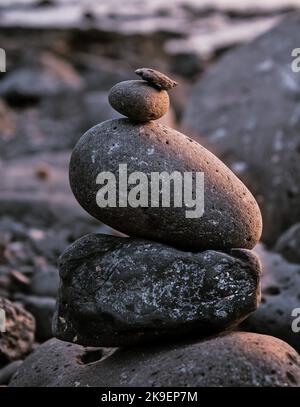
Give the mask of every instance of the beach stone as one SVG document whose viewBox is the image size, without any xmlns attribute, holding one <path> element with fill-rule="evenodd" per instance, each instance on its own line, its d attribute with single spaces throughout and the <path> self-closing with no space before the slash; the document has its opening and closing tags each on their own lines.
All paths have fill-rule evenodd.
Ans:
<svg viewBox="0 0 300 407">
<path fill-rule="evenodd" d="M 169 98 L 168 93 L 164 90 L 160 90 L 156 89 L 147 82 L 142 80 L 130 80 L 118 83 L 111 88 L 108 98 L 111 105 L 116 111 L 136 122 L 145 122 L 158 119 L 166 114 L 169 107 Z"/>
<path fill-rule="evenodd" d="M 153 86 L 161 90 L 169 90 L 178 85 L 178 83 L 170 78 L 166 75 L 156 70 L 148 68 L 140 68 L 136 70 L 135 69 L 135 73 L 141 77 L 141 78 L 149 83 Z"/>
<path fill-rule="evenodd" d="M 35 323 L 33 316 L 28 312 L 23 309 L 23 307 L 4 298 L 0 298 L 0 309 L 5 310 L 6 320 L 6 332 L 0 334 L 0 368 L 8 363 L 21 358 L 30 352 L 34 341 Z"/>
<path fill-rule="evenodd" d="M 274 248 L 274 250 L 282 255 L 287 261 L 295 263 L 300 263 L 300 222 L 291 227 L 285 232 L 280 236 Z"/>
<path fill-rule="evenodd" d="M 11 380 L 9 387 L 111 387 L 116 386 L 128 387 L 143 386 L 147 387 L 176 386 L 185 387 L 189 386 L 202 387 L 298 387 L 300 383 L 300 357 L 294 349 L 284 342 L 270 336 L 241 332 L 235 332 L 196 343 L 191 342 L 187 343 L 161 345 L 128 349 L 87 348 L 53 339 L 40 346 L 33 354 L 28 357 Z"/>
<path fill-rule="evenodd" d="M 300 221 L 300 140 L 299 136 L 300 116 L 299 100 L 300 94 L 300 74 L 292 71 L 293 58 L 291 54 L 299 37 L 300 14 L 296 13 L 287 17 L 276 27 L 252 42 L 228 52 L 213 66 L 206 73 L 195 86 L 182 121 L 182 126 L 189 135 L 202 143 L 220 157 L 246 184 L 256 197 L 261 208 L 264 221 L 263 241 L 272 246 L 282 233 L 292 225 Z"/>
<path fill-rule="evenodd" d="M 57 294 L 59 283 L 59 277 L 57 268 L 53 267 L 54 266 L 50 266 L 46 268 L 41 268 L 35 271 L 31 279 L 30 292 L 34 295 L 44 297 L 51 297 L 55 298 Z"/>
<path fill-rule="evenodd" d="M 71 188 L 77 200 L 86 211 L 106 224 L 127 235 L 147 238 L 191 250 L 243 248 L 251 249 L 260 238 L 262 225 L 261 214 L 255 199 L 238 178 L 215 156 L 199 144 L 180 133 L 156 122 L 133 124 L 127 119 L 119 119 L 104 122 L 87 131 L 78 142 L 71 156 L 69 175 Z M 204 172 L 204 214 L 197 218 L 186 218 L 186 210 L 191 208 L 184 203 L 182 207 L 154 207 L 148 200 L 148 207 L 99 207 L 95 199 L 100 186 L 96 184 L 97 175 L 105 170 L 111 172 L 118 178 L 119 164 L 127 164 L 127 174 L 138 171 L 147 175 L 149 185 L 151 173 L 165 171 L 170 174 L 174 171 L 183 172 Z M 174 203 L 173 187 L 171 189 L 171 204 Z M 118 199 L 119 188 L 117 181 L 116 189 Z M 127 193 L 132 187 L 128 184 Z"/>
<path fill-rule="evenodd" d="M 200 253 L 183 252 L 171 247 L 145 240 L 90 234 L 78 240 L 63 253 L 59 260 L 61 282 L 53 327 L 54 335 L 60 339 L 88 346 L 125 346 L 158 338 L 169 338 L 189 334 L 200 337 L 223 330 L 237 323 L 256 309 L 260 294 L 259 287 L 260 267 L 258 259 L 250 252 L 245 250 L 232 250 L 229 254 L 213 251 L 207 251 Z"/>
<path fill-rule="evenodd" d="M 1 369 L 0 370 L 0 386 L 7 385 L 12 377 L 21 365 L 22 365 L 23 361 L 22 360 L 19 360 L 12 362 L 7 365 Z"/>
<path fill-rule="evenodd" d="M 260 259 L 262 268 L 262 297 L 260 306 L 242 325 L 243 329 L 258 333 L 271 335 L 279 338 L 285 341 L 295 348 L 300 353 L 300 308 L 299 304 L 300 296 L 300 264 L 293 264 L 288 262 L 279 254 L 269 251 L 261 244 L 254 249 Z"/>
<path fill-rule="evenodd" d="M 55 309 L 56 302 L 55 298 L 49 297 L 42 297 L 30 295 L 24 296 L 19 295 L 19 299 L 27 310 L 33 315 L 36 321 L 36 338 L 41 341 L 44 341 L 52 337 L 53 337 L 52 330 L 52 320 Z"/>
</svg>

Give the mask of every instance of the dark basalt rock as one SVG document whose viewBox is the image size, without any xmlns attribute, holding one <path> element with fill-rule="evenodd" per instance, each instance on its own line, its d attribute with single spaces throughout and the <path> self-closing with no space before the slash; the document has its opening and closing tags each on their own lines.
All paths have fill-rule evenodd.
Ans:
<svg viewBox="0 0 300 407">
<path fill-rule="evenodd" d="M 284 258 L 290 262 L 295 263 L 300 263 L 300 223 L 297 223 L 290 228 L 280 236 L 274 248 L 275 251 L 281 254 Z"/>
<path fill-rule="evenodd" d="M 256 257 L 246 250 L 234 250 L 227 254 L 214 251 L 207 251 L 200 253 L 181 252 L 171 247 L 144 240 L 97 235 L 87 235 L 77 241 L 64 252 L 59 261 L 61 281 L 57 309 L 54 321 L 54 335 L 60 339 L 90 346 L 125 346 L 144 341 L 151 341 L 156 338 L 169 338 L 189 334 L 199 337 L 223 330 L 237 323 L 256 309 L 259 297 L 259 284 L 260 266 Z"/>
<path fill-rule="evenodd" d="M 215 156 L 203 147 L 184 135 L 166 126 L 153 122 L 141 124 L 134 124 L 127 119 L 105 121 L 87 131 L 78 142 L 72 154 L 69 173 L 71 188 L 77 200 L 87 212 L 115 229 L 129 235 L 147 238 L 190 250 L 244 248 L 251 249 L 260 238 L 262 226 L 261 214 L 253 196 L 235 175 Z M 166 171 L 170 174 L 174 171 L 185 172 L 204 172 L 204 213 L 202 217 L 190 219 L 186 217 L 187 207 L 136 207 L 109 207 L 101 208 L 97 205 L 96 196 L 100 186 L 95 183 L 99 172 L 110 171 L 118 178 L 119 164 L 127 164 L 128 174 L 139 171 L 147 175 L 150 184 L 150 173 Z M 171 202 L 173 202 L 173 191 L 171 187 Z M 132 188 L 128 185 L 128 191 Z"/>
<path fill-rule="evenodd" d="M 300 285 L 300 264 L 292 264 L 288 262 L 278 254 L 267 250 L 260 244 L 255 250 L 261 260 L 262 272 L 262 299 L 259 308 L 243 323 L 242 328 L 249 331 L 264 334 L 272 335 L 285 341 L 295 348 L 300 353 L 300 334 L 299 330 L 300 326 L 299 316 Z"/>
<path fill-rule="evenodd" d="M 286 18 L 276 27 L 251 43 L 229 52 L 203 76 L 194 89 L 183 119 L 183 129 L 217 154 L 249 187 L 257 199 L 262 211 L 264 222 L 263 241 L 268 244 L 274 244 L 280 235 L 292 225 L 300 221 L 300 140 L 299 136 L 300 114 L 299 106 L 300 88 L 300 74 L 293 71 L 291 66 L 293 59 L 290 54 L 299 41 L 300 14 L 296 13 Z"/>
<path fill-rule="evenodd" d="M 130 80 L 118 83 L 112 87 L 108 96 L 111 106 L 118 112 L 136 122 L 145 122 L 158 119 L 166 114 L 169 107 L 169 98 L 168 93 L 164 90 L 159 90 L 150 85 L 148 82 L 141 80 Z"/>
<path fill-rule="evenodd" d="M 129 387 L 139 386 L 152 387 L 192 386 L 208 387 L 240 387 L 245 386 L 257 387 L 261 386 L 272 387 L 300 387 L 300 358 L 296 351 L 283 341 L 269 336 L 240 332 L 235 332 L 198 343 L 183 343 L 175 345 L 169 345 L 117 350 L 111 349 L 96 348 L 90 349 L 53 339 L 40 346 L 35 353 L 28 357 L 10 382 L 10 387 L 112 387 L 116 386 Z"/>
</svg>

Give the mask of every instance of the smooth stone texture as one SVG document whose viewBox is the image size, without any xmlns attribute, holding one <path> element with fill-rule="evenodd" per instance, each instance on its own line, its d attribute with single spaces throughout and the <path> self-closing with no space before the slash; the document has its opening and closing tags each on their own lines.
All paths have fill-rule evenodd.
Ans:
<svg viewBox="0 0 300 407">
<path fill-rule="evenodd" d="M 0 370 L 0 385 L 7 385 L 15 373 L 22 364 L 23 362 L 22 360 L 18 360 L 13 362 L 12 362 L 7 365 L 1 369 Z"/>
<path fill-rule="evenodd" d="M 49 297 L 41 297 L 29 295 L 27 296 L 19 296 L 20 300 L 23 304 L 26 309 L 35 317 L 36 323 L 36 336 L 38 340 L 43 341 L 53 337 L 52 330 L 52 320 L 55 309 L 56 302 L 55 298 Z"/>
<path fill-rule="evenodd" d="M 280 236 L 274 248 L 275 251 L 281 254 L 284 258 L 290 262 L 296 263 L 300 263 L 300 223 L 297 223 L 290 228 Z"/>
<path fill-rule="evenodd" d="M 292 264 L 283 259 L 279 254 L 268 251 L 260 244 L 255 248 L 255 252 L 259 255 L 262 267 L 262 299 L 259 308 L 243 323 L 242 328 L 251 331 L 275 336 L 285 341 L 295 348 L 300 353 L 300 322 L 299 318 L 300 314 L 300 264 Z M 298 309 L 297 315 L 292 316 L 292 311 Z M 298 331 L 294 332 L 292 328 L 295 326 Z"/>
<path fill-rule="evenodd" d="M 169 107 L 169 98 L 168 93 L 164 90 L 160 90 L 156 89 L 147 82 L 142 80 L 130 80 L 118 83 L 111 88 L 108 98 L 111 105 L 118 112 L 136 122 L 145 122 L 158 119 L 166 114 Z"/>
<path fill-rule="evenodd" d="M 33 316 L 22 308 L 21 306 L 6 299 L 0 297 L 0 309 L 4 309 L 6 316 L 6 325 L 7 329 L 5 333 L 0 333 L 0 368 L 10 362 L 21 358 L 30 352 L 34 341 L 35 323 Z"/>
<path fill-rule="evenodd" d="M 71 188 L 77 200 L 87 212 L 104 223 L 128 235 L 147 238 L 190 250 L 244 248 L 251 249 L 260 238 L 262 226 L 261 214 L 253 196 L 235 175 L 215 156 L 196 142 L 170 128 L 155 122 L 133 125 L 128 119 L 109 120 L 92 128 L 82 136 L 72 153 L 69 174 Z M 204 172 L 204 187 L 205 211 L 201 218 L 186 218 L 187 206 L 173 208 L 173 188 L 171 188 L 171 208 L 163 207 L 136 207 L 111 207 L 101 208 L 97 205 L 96 195 L 101 186 L 96 184 L 96 178 L 100 172 L 109 171 L 115 174 L 118 181 L 119 165 L 126 163 L 128 174 L 139 170 L 146 174 L 150 185 L 150 173 L 166 171 L 170 174 L 174 171 L 185 172 Z M 195 181 L 192 189 L 195 193 Z M 128 192 L 132 188 L 128 184 Z M 118 199 L 118 182 L 117 183 L 117 195 Z"/>
<path fill-rule="evenodd" d="M 140 68 L 136 70 L 135 69 L 135 73 L 141 77 L 141 78 L 149 83 L 153 86 L 159 89 L 168 90 L 178 85 L 178 83 L 170 78 L 166 75 L 156 70 L 149 68 Z"/>
<path fill-rule="evenodd" d="M 195 87 L 184 116 L 182 126 L 190 135 L 216 153 L 249 187 L 257 199 L 262 211 L 264 222 L 263 240 L 268 244 L 274 244 L 278 238 L 286 229 L 300 220 L 300 139 L 299 135 L 300 115 L 299 105 L 300 91 L 300 74 L 292 71 L 291 65 L 294 58 L 290 55 L 299 40 L 300 13 L 288 16 L 276 27 L 251 43 L 230 51 L 204 75 Z"/>
<path fill-rule="evenodd" d="M 259 288 L 260 266 L 258 259 L 251 252 L 243 250 L 234 250 L 229 254 L 213 251 L 199 253 L 183 252 L 171 247 L 144 240 L 90 234 L 78 240 L 63 253 L 59 260 L 61 282 L 53 327 L 54 337 L 88 346 L 124 346 L 155 339 L 168 338 L 190 334 L 200 337 L 224 330 L 243 319 L 256 309 L 260 293 Z"/>
<path fill-rule="evenodd" d="M 184 343 L 180 344 L 116 350 L 100 349 L 88 350 L 80 346 L 53 339 L 40 346 L 35 353 L 27 358 L 10 383 L 10 387 L 89 387 L 111 387 L 115 386 L 130 387 L 139 386 L 152 387 L 181 386 L 179 387 L 196 386 L 204 387 L 209 386 L 239 387 L 246 386 L 296 387 L 300 385 L 300 358 L 296 351 L 281 340 L 269 336 L 240 332 L 236 332 L 197 343 Z"/>
</svg>

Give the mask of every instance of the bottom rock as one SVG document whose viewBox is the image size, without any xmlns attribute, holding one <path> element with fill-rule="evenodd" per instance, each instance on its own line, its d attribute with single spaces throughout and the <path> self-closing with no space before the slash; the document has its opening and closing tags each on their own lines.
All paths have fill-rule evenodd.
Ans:
<svg viewBox="0 0 300 407">
<path fill-rule="evenodd" d="M 38 348 L 35 353 L 27 358 L 10 383 L 11 387 L 26 386 L 30 387 L 61 386 L 92 386 L 101 387 L 122 386 L 126 387 L 137 386 L 275 386 L 300 387 L 300 357 L 293 348 L 281 340 L 268 336 L 250 333 L 234 332 L 201 342 L 173 346 L 169 345 L 143 348 L 127 349 L 90 349 L 52 339 Z"/>
<path fill-rule="evenodd" d="M 227 254 L 210 250 L 199 253 L 184 252 L 165 245 L 143 240 L 91 234 L 79 239 L 64 252 L 59 261 L 61 282 L 58 304 L 53 326 L 55 336 L 60 339 L 86 346 L 126 346 L 159 338 L 166 338 L 190 334 L 201 337 L 224 330 L 242 320 L 258 307 L 260 266 L 255 255 L 246 250 L 233 250 Z"/>
</svg>

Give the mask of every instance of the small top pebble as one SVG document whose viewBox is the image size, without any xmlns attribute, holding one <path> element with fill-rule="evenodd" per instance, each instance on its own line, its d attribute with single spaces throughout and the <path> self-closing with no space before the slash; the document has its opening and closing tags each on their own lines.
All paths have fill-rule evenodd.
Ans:
<svg viewBox="0 0 300 407">
<path fill-rule="evenodd" d="M 164 74 L 156 70 L 148 68 L 140 68 L 136 70 L 135 69 L 135 73 L 143 79 L 153 86 L 161 90 L 168 90 L 178 85 L 178 83 L 170 78 Z"/>
</svg>

